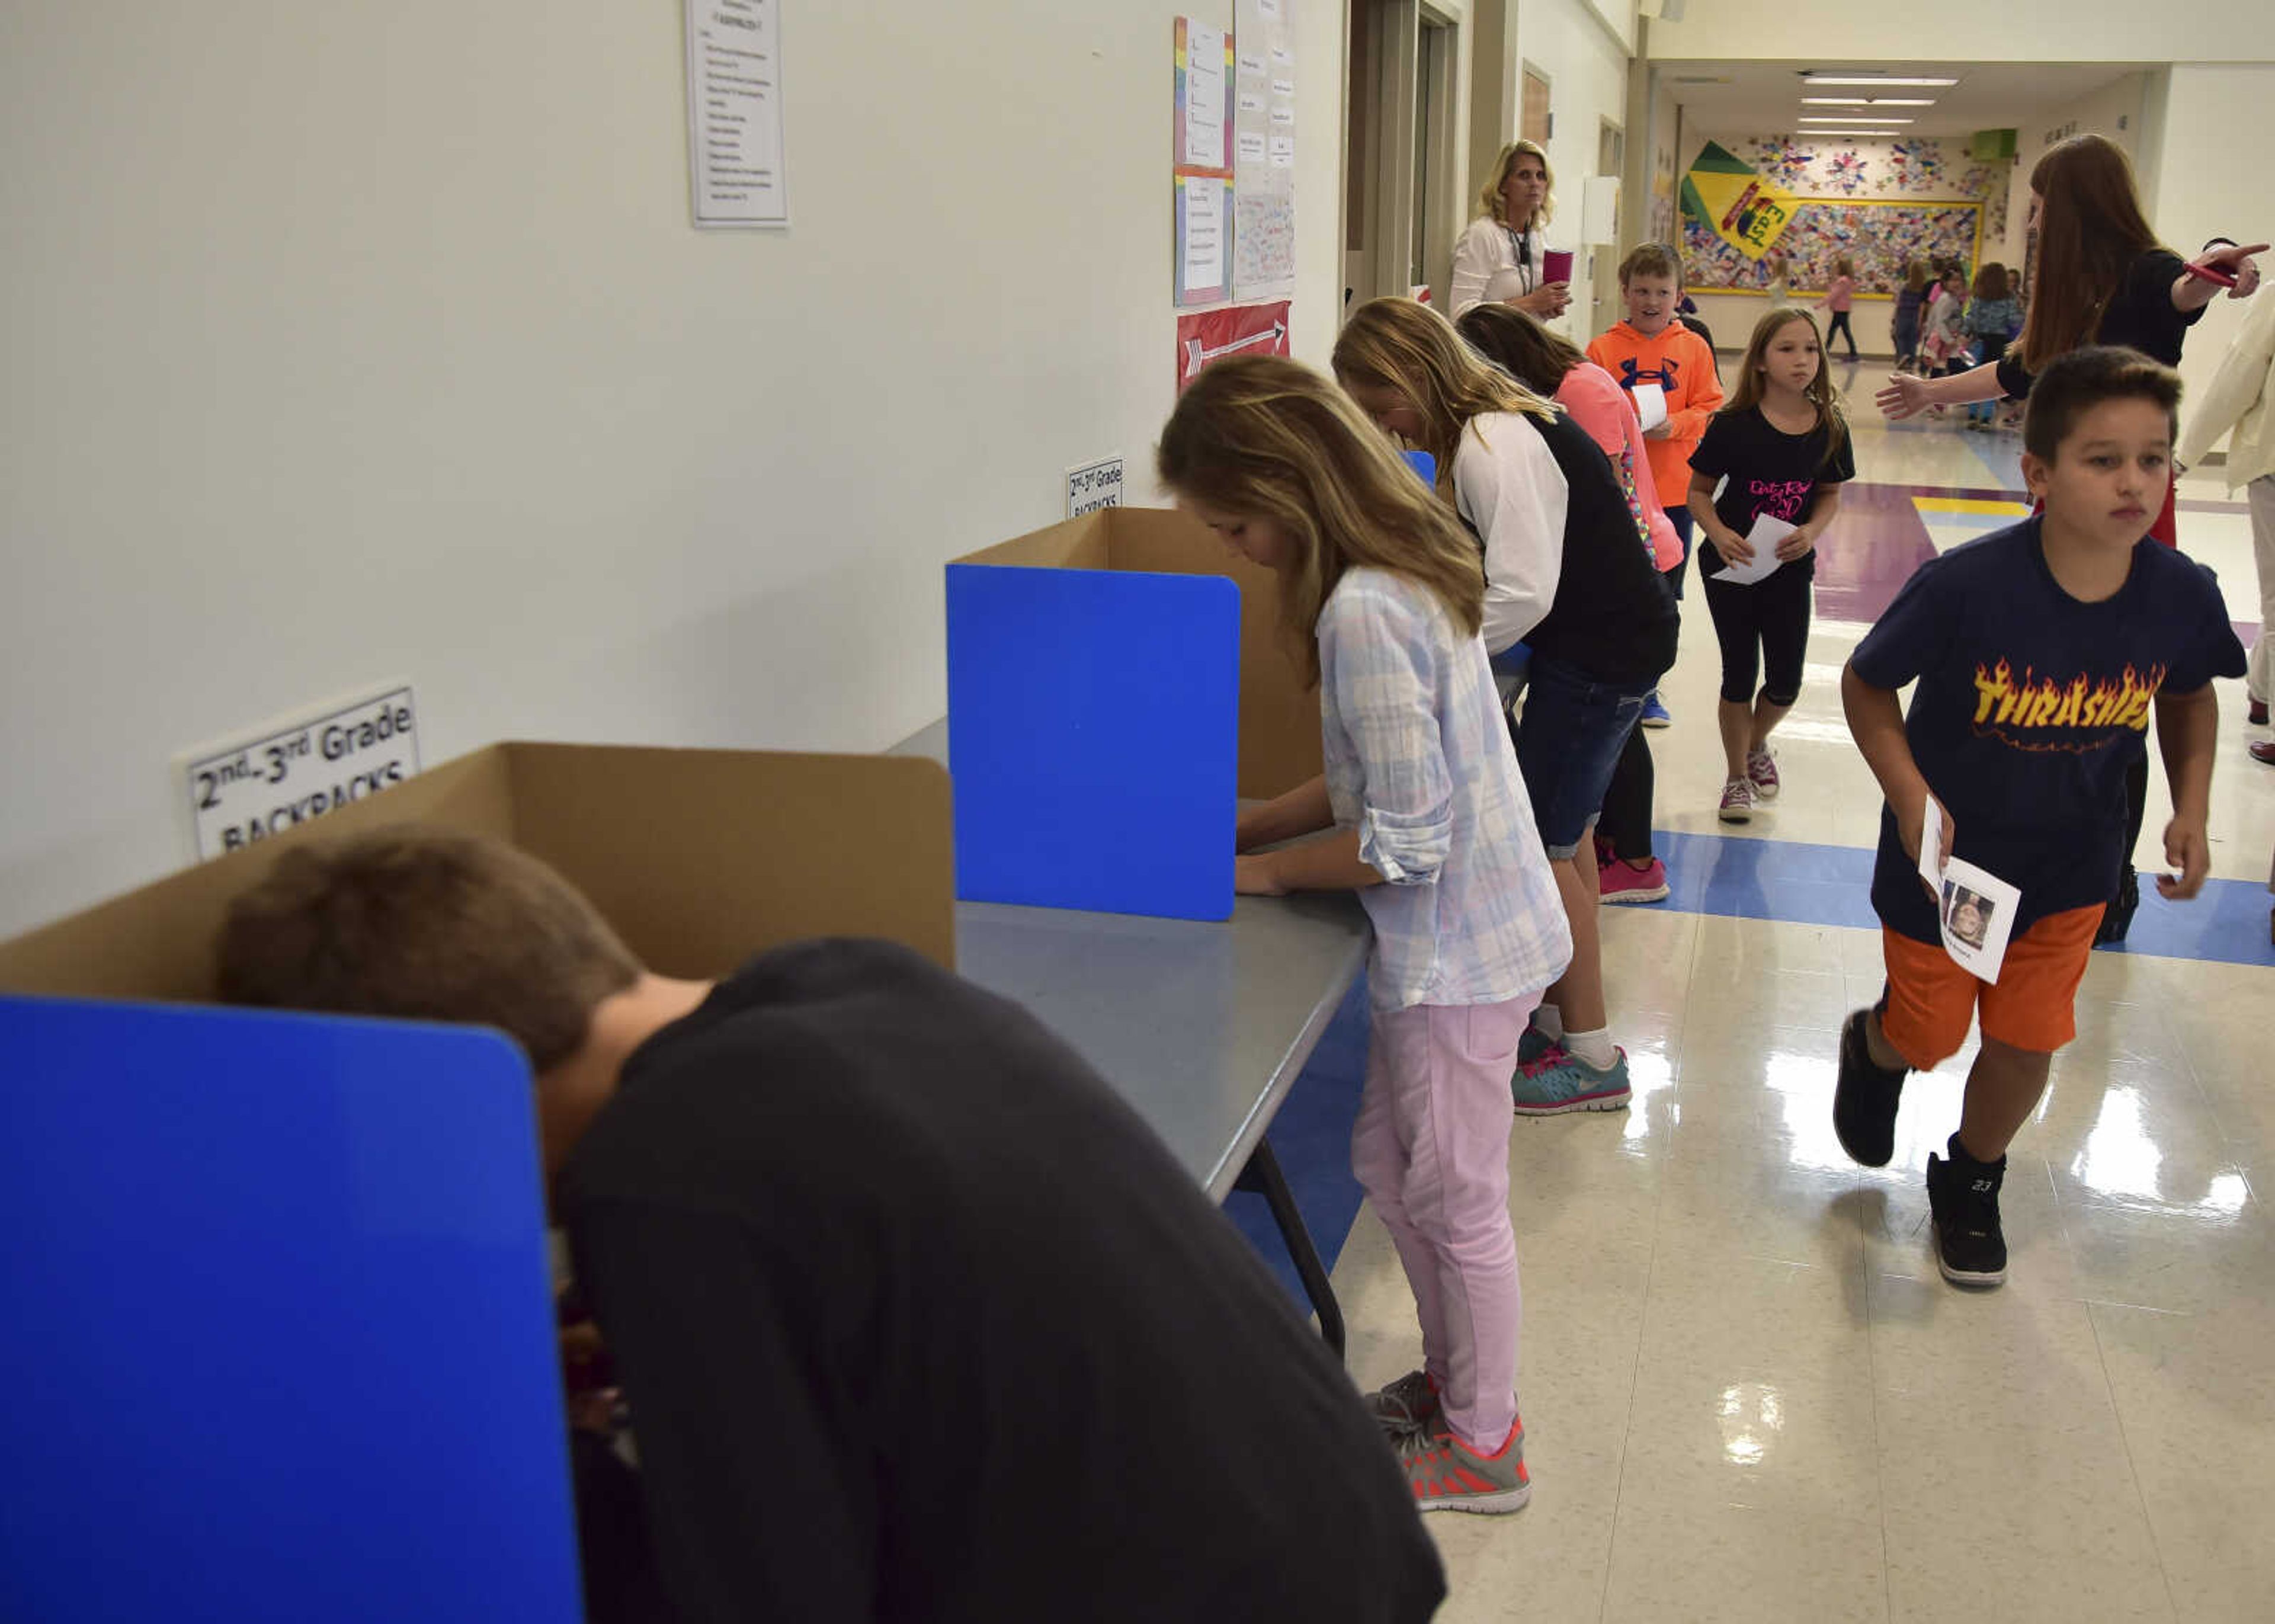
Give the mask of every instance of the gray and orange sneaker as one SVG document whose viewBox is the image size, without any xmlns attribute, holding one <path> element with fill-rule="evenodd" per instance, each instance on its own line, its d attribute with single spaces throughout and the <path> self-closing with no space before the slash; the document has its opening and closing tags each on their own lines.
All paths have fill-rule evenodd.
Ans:
<svg viewBox="0 0 2275 1624">
<path fill-rule="evenodd" d="M 1483 1455 L 1447 1431 L 1417 1428 L 1401 1433 L 1393 1440 L 1419 1512 L 1444 1510 L 1503 1515 L 1521 1509 L 1530 1501 L 1531 1484 L 1523 1457 L 1522 1424 L 1518 1424 L 1497 1454 Z"/>
</svg>

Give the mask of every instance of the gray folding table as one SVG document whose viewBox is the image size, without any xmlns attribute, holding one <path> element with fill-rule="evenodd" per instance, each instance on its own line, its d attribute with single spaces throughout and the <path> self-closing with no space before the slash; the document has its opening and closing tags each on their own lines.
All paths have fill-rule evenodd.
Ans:
<svg viewBox="0 0 2275 1624">
<path fill-rule="evenodd" d="M 1331 1346 L 1342 1356 L 1343 1325 L 1323 1267 L 1265 1134 L 1360 971 L 1366 957 L 1370 927 L 1356 896 L 1345 893 L 1238 899 L 1229 922 L 1210 923 L 964 902 L 956 905 L 957 970 L 970 980 L 1022 1004 L 1071 1045 L 1136 1109 L 1215 1201 L 1239 1187 L 1263 1193 Z M 947 759 L 943 721 L 909 739 L 895 752 Z"/>
</svg>

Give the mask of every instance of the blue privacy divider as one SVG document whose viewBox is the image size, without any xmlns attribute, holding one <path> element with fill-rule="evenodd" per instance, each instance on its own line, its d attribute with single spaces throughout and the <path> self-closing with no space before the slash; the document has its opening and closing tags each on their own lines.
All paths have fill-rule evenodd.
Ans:
<svg viewBox="0 0 2275 1624">
<path fill-rule="evenodd" d="M 1239 587 L 1227 577 L 954 563 L 946 568 L 950 766 L 954 791 L 958 897 L 970 900 L 1212 920 L 1230 917 L 1238 753 L 1241 607 Z"/>
<path fill-rule="evenodd" d="M 0 998 L 0 1386 L 11 1398 L 6 1470 L 0 1474 L 0 1618 L 72 1624 L 156 1620 L 576 1620 L 581 1614 L 532 1087 L 525 1061 L 504 1039 L 468 1030 L 187 1008 Z"/>
</svg>

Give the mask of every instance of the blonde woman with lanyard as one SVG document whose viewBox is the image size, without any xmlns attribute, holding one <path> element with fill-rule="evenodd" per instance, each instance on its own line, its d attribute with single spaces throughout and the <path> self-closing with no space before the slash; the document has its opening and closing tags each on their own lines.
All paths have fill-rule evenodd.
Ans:
<svg viewBox="0 0 2275 1624">
<path fill-rule="evenodd" d="M 1479 213 L 1457 240 L 1453 257 L 1450 316 L 1457 317 L 1480 302 L 1505 303 L 1546 321 L 1562 314 L 1571 303 L 1569 281 L 1546 279 L 1546 229 L 1553 214 L 1553 175 L 1545 149 L 1528 140 L 1505 146 L 1490 172 L 1492 177 L 1479 196 Z"/>
</svg>

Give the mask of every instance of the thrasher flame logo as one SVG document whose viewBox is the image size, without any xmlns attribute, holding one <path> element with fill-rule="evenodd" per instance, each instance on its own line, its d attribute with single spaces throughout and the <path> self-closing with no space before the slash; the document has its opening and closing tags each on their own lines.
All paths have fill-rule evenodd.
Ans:
<svg viewBox="0 0 2275 1624">
<path fill-rule="evenodd" d="M 2040 677 L 2027 665 L 2018 679 L 2003 659 L 1992 668 L 1978 664 L 1974 679 L 1978 696 L 1974 721 L 1977 732 L 1996 731 L 2009 743 L 2022 749 L 2087 751 L 2106 742 L 2097 737 L 2051 738 L 2037 733 L 2037 729 L 2104 729 L 2121 727 L 2145 732 L 2151 701 L 2167 674 L 2167 668 L 2158 664 L 2143 673 L 2128 664 L 2119 678 L 2094 683 L 2082 674 L 2063 685 L 2051 677 Z"/>
</svg>

